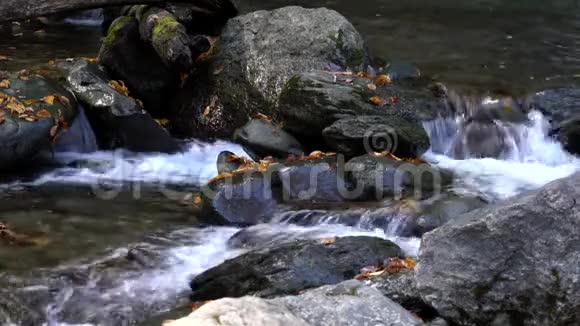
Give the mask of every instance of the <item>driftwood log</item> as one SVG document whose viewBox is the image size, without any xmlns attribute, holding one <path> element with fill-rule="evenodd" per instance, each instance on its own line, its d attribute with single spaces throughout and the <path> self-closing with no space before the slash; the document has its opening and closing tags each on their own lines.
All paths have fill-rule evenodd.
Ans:
<svg viewBox="0 0 580 326">
<path fill-rule="evenodd" d="M 55 14 L 69 11 L 93 9 L 105 7 L 138 4 L 158 4 L 166 2 L 158 0 L 0 0 L 0 23 L 3 22 Z M 228 0 L 171 0 L 171 2 L 182 3 L 187 3 L 199 7 L 200 11 L 205 11 L 215 13 L 222 12 L 226 14 L 236 10 L 235 6 Z"/>
</svg>

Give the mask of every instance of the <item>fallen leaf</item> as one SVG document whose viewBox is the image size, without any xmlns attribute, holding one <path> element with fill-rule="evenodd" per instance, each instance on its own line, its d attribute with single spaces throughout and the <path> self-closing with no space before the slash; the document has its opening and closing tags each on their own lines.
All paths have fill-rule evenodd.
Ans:
<svg viewBox="0 0 580 326">
<path fill-rule="evenodd" d="M 336 242 L 336 237 L 332 237 L 328 238 L 324 238 L 320 239 L 320 243 L 326 245 L 332 244 Z"/>
<path fill-rule="evenodd" d="M 42 100 L 34 99 L 28 99 L 23 101 L 23 104 L 27 106 L 30 106 Z"/>
<path fill-rule="evenodd" d="M 164 127 L 168 125 L 169 125 L 170 121 L 170 120 L 163 118 L 165 119 L 155 119 L 155 122 L 159 125 Z"/>
<path fill-rule="evenodd" d="M 14 97 L 9 97 L 6 102 L 4 106 L 5 106 L 5 108 L 9 109 L 11 113 L 16 114 L 21 114 L 25 112 L 26 108 L 24 104 L 19 101 Z"/>
<path fill-rule="evenodd" d="M 359 73 L 355 74 L 356 77 L 369 79 L 373 77 L 368 73 L 366 72 L 357 72 Z"/>
<path fill-rule="evenodd" d="M 19 71 L 18 74 L 19 79 L 26 81 L 30 79 L 30 72 L 27 70 L 26 69 Z"/>
<path fill-rule="evenodd" d="M 48 65 L 51 65 L 52 66 L 56 64 L 55 60 L 50 60 L 49 62 L 48 60 Z"/>
<path fill-rule="evenodd" d="M 270 117 L 266 115 L 261 113 L 257 113 L 254 117 L 254 119 L 256 119 L 264 121 L 270 123 L 274 122 L 273 121 Z"/>
<path fill-rule="evenodd" d="M 41 118 L 48 118 L 52 117 L 51 113 L 47 110 L 46 109 L 42 109 L 36 113 L 36 117 Z"/>
<path fill-rule="evenodd" d="M 384 266 L 384 270 L 391 274 L 402 272 L 401 271 L 414 269 L 416 267 L 416 263 L 413 259 L 409 258 L 402 259 L 400 258 L 389 258 L 385 261 Z"/>
<path fill-rule="evenodd" d="M 9 88 L 11 83 L 9 82 L 11 81 L 7 79 L 5 80 L 0 81 L 0 88 Z"/>
<path fill-rule="evenodd" d="M 41 100 L 45 103 L 50 105 L 54 105 L 55 99 L 56 101 L 56 96 L 54 95 L 49 95 L 45 97 Z"/>
<path fill-rule="evenodd" d="M 368 100 L 373 104 L 378 106 L 382 106 L 386 104 L 387 102 L 382 98 L 378 96 L 373 96 L 375 97 L 372 97 Z"/>
<path fill-rule="evenodd" d="M 181 73 L 180 76 L 180 88 L 183 88 L 185 85 L 189 77 L 189 74 L 185 73 Z"/>
<path fill-rule="evenodd" d="M 98 58 L 92 57 L 82 57 L 82 59 L 88 62 L 93 63 L 99 63 Z"/>
<path fill-rule="evenodd" d="M 108 85 L 119 93 L 123 95 L 128 97 L 129 95 L 129 90 L 126 86 L 124 82 L 122 81 L 111 80 Z"/>
<path fill-rule="evenodd" d="M 196 205 L 198 205 L 202 203 L 202 200 L 200 196 L 197 196 L 193 198 L 193 203 Z"/>
<path fill-rule="evenodd" d="M 390 98 L 390 102 L 394 104 L 400 103 L 399 102 L 399 98 L 396 96 L 391 96 Z"/>
<path fill-rule="evenodd" d="M 3 61 L 9 61 L 11 60 L 10 57 L 2 55 L 0 55 L 0 62 Z"/>
<path fill-rule="evenodd" d="M 216 50 L 215 44 L 217 40 L 217 38 L 211 37 L 207 37 L 208 40 L 210 44 L 210 46 L 209 50 L 203 53 L 196 58 L 196 63 L 201 63 L 206 61 L 212 56 L 215 54 Z"/>
<path fill-rule="evenodd" d="M 391 83 L 392 81 L 390 77 L 386 75 L 380 75 L 376 77 L 375 80 L 374 79 L 376 85 L 380 86 L 384 86 Z"/>
<path fill-rule="evenodd" d="M 376 85 L 371 83 L 372 84 L 369 84 L 367 85 L 368 89 L 373 90 L 371 91 L 376 91 L 377 87 Z"/>
</svg>

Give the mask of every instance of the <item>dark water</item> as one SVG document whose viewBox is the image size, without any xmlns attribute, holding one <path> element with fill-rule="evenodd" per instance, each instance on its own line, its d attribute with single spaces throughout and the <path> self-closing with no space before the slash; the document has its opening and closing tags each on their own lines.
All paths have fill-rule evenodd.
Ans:
<svg viewBox="0 0 580 326">
<path fill-rule="evenodd" d="M 382 0 L 295 0 L 244 0 L 241 8 L 245 12 L 260 9 L 271 9 L 287 5 L 299 5 L 307 7 L 318 7 L 323 6 L 335 9 L 347 16 L 366 38 L 372 51 L 376 56 L 390 60 L 412 62 L 418 65 L 424 74 L 436 76 L 440 79 L 453 85 L 497 92 L 521 92 L 557 85 L 565 85 L 577 82 L 580 71 L 580 1 L 527 1 L 489 0 L 471 1 L 443 0 L 439 1 L 419 0 L 402 1 Z M 73 26 L 47 26 L 43 35 L 39 36 L 28 31 L 21 37 L 3 40 L 0 44 L 0 55 L 10 55 L 14 60 L 8 68 L 22 68 L 56 58 L 79 56 L 96 56 L 101 29 Z"/>
</svg>

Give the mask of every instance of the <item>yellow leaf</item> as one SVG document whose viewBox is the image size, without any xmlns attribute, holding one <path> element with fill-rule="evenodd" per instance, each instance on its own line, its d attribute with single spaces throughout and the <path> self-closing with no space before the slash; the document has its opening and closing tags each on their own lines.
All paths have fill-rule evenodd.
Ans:
<svg viewBox="0 0 580 326">
<path fill-rule="evenodd" d="M 7 78 L 6 80 L 4 80 L 0 81 L 0 88 L 9 88 L 11 83 L 10 82 Z"/>
<path fill-rule="evenodd" d="M 170 122 L 170 120 L 166 119 L 155 119 L 155 122 L 159 125 L 164 127 L 168 125 Z"/>
<path fill-rule="evenodd" d="M 333 237 L 329 238 L 324 238 L 320 239 L 320 243 L 326 245 L 332 244 L 336 242 L 336 237 Z"/>
<path fill-rule="evenodd" d="M 193 202 L 196 206 L 197 205 L 201 204 L 202 200 L 200 196 L 197 196 L 193 198 Z"/>
<path fill-rule="evenodd" d="M 45 97 L 41 100 L 44 102 L 50 105 L 54 105 L 54 104 L 56 97 L 55 95 L 49 95 Z"/>
</svg>

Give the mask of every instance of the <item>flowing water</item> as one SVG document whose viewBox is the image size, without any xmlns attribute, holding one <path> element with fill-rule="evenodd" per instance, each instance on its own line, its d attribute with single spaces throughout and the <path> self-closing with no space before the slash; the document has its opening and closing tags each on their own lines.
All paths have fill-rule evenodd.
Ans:
<svg viewBox="0 0 580 326">
<path fill-rule="evenodd" d="M 173 155 L 96 151 L 94 137 L 81 117 L 71 129 L 77 131 L 74 141 L 65 139 L 55 155 L 56 166 L 35 174 L 16 178 L 0 185 L 0 220 L 25 237 L 23 246 L 0 246 L 0 281 L 3 285 L 0 302 L 0 320 L 9 324 L 7 317 L 36 316 L 48 325 L 160 325 L 159 319 L 169 317 L 187 305 L 188 281 L 197 274 L 244 251 L 228 246 L 228 239 L 240 229 L 229 227 L 205 227 L 198 219 L 199 212 L 191 204 L 191 193 L 217 174 L 215 163 L 218 154 L 225 149 L 244 156 L 241 147 L 226 142 L 208 143 L 190 141 L 185 152 Z M 366 37 L 373 52 L 387 59 L 415 62 L 427 75 L 437 75 L 447 83 L 478 92 L 523 92 L 550 86 L 575 83 L 580 61 L 577 48 L 580 32 L 575 2 L 561 1 L 542 2 L 484 1 L 401 1 L 366 0 L 362 3 L 345 0 L 270 1 L 252 0 L 244 2 L 243 10 L 269 9 L 289 4 L 297 4 L 310 7 L 327 6 L 344 13 Z M 547 122 L 539 112 L 530 112 L 528 121 L 518 125 L 505 126 L 509 150 L 499 159 L 469 157 L 457 160 L 449 149 L 458 139 L 463 117 L 441 119 L 424 123 L 434 147 L 424 157 L 432 163 L 456 173 L 455 192 L 479 195 L 493 202 L 541 186 L 552 180 L 567 176 L 580 168 L 578 159 L 569 155 L 547 134 Z M 45 33 L 26 32 L 0 43 L 0 55 L 12 56 L 13 60 L 3 64 L 10 69 L 26 68 L 59 57 L 96 56 L 101 29 L 95 26 L 100 19 L 98 11 L 59 24 L 46 26 Z M 401 237 L 399 224 L 391 221 L 379 228 L 366 221 L 375 207 L 354 208 L 360 223 L 341 223 L 331 211 L 305 212 L 312 223 L 300 226 L 289 224 L 298 212 L 278 212 L 271 224 L 263 226 L 263 232 L 279 233 L 291 238 L 318 238 L 336 235 L 368 235 L 394 240 L 412 257 L 418 253 L 419 239 Z"/>
</svg>

